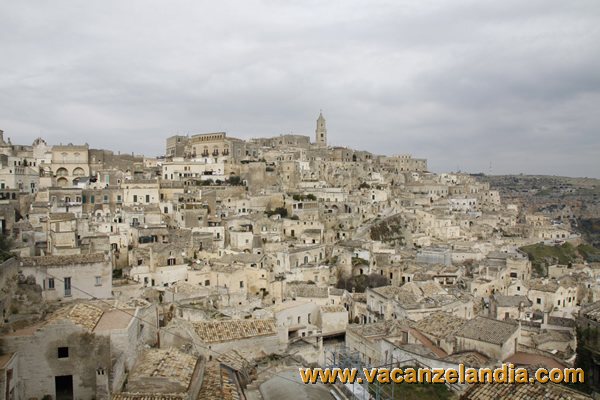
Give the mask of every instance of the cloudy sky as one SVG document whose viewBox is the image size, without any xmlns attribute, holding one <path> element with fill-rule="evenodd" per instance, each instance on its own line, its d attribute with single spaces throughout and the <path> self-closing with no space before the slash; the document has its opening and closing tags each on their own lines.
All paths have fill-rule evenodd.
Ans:
<svg viewBox="0 0 600 400">
<path fill-rule="evenodd" d="M 0 127 L 14 143 L 30 144 L 39 135 L 51 144 L 88 142 L 92 147 L 156 155 L 163 153 L 167 135 L 223 131 L 240 138 L 273 136 L 290 132 L 313 135 L 320 108 L 327 119 L 330 145 L 345 145 L 383 154 L 407 153 L 428 158 L 432 171 L 456 171 L 504 173 L 534 173 L 600 177 L 600 1 L 531 0 L 373 1 L 336 0 L 152 1 L 43 1 L 0 1 Z"/>
</svg>

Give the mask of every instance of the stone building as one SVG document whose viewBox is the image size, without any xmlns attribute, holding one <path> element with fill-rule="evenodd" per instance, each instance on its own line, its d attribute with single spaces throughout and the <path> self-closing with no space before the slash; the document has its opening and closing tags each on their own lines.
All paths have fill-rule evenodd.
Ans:
<svg viewBox="0 0 600 400">
<path fill-rule="evenodd" d="M 24 276 L 33 276 L 42 289 L 43 298 L 48 301 L 97 298 L 104 299 L 112 297 L 112 265 L 109 257 L 101 253 L 91 254 L 33 257 L 23 257 L 18 260 L 19 269 Z"/>
<path fill-rule="evenodd" d="M 138 356 L 139 349 L 146 344 L 155 344 L 156 335 L 151 326 L 146 326 L 142 321 L 152 321 L 151 316 L 156 312 L 154 308 L 148 312 L 134 306 L 127 309 L 103 309 L 106 305 L 87 303 L 79 303 L 61 309 L 50 316 L 47 320 L 26 328 L 12 332 L 0 337 L 0 348 L 3 354 L 15 354 L 17 367 L 13 373 L 13 390 L 16 398 L 43 398 L 47 396 L 58 399 L 89 398 L 108 399 L 109 393 L 119 389 L 124 382 L 126 371 L 132 368 Z M 157 327 L 157 322 L 155 318 L 153 322 Z"/>
<path fill-rule="evenodd" d="M 460 330 L 456 334 L 457 346 L 456 351 L 470 350 L 474 350 L 482 353 L 491 358 L 501 361 L 505 360 L 518 351 L 518 340 L 520 333 L 520 328 L 517 324 L 479 316 L 466 322 Z"/>
<path fill-rule="evenodd" d="M 318 118 L 316 123 L 315 138 L 315 142 L 318 147 L 327 147 L 327 134 L 326 121 L 321 112 Z"/>
<path fill-rule="evenodd" d="M 82 145 L 76 145 L 71 144 L 67 145 L 61 145 L 53 146 L 52 151 L 52 156 L 51 171 L 56 180 L 57 186 L 71 186 L 77 178 L 86 177 L 90 175 L 89 160 L 88 156 L 89 148 L 88 144 Z"/>
</svg>

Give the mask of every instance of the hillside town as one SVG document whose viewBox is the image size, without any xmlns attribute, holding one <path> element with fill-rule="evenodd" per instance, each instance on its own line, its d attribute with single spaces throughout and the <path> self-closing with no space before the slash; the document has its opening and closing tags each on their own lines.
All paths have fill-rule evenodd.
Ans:
<svg viewBox="0 0 600 400">
<path fill-rule="evenodd" d="M 586 387 L 538 383 L 530 385 L 442 384 L 438 398 L 472 399 L 511 398 L 587 399 L 600 388 L 600 252 L 587 242 L 567 209 L 537 210 L 513 197 L 508 198 L 482 177 L 463 173 L 432 173 L 426 159 L 406 155 L 379 155 L 329 143 L 326 118 L 319 114 L 314 134 L 241 139 L 222 132 L 167 136 L 163 156 L 152 157 L 92 148 L 86 143 L 57 144 L 40 137 L 31 144 L 14 143 L 0 130 L 0 226 L 3 234 L 0 274 L 0 399 L 190 400 L 195 399 L 344 399 L 395 398 L 390 387 L 360 384 L 306 385 L 299 380 L 298 367 L 459 367 L 495 367 L 505 362 L 531 369 L 581 367 L 586 373 Z M 413 389 L 395 384 L 396 393 Z"/>
</svg>

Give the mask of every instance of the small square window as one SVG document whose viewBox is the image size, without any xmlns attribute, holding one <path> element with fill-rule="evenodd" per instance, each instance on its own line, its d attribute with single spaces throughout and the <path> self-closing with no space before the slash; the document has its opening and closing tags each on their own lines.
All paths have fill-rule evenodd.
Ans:
<svg viewBox="0 0 600 400">
<path fill-rule="evenodd" d="M 96 276 L 95 279 L 95 285 L 97 286 L 101 286 L 102 284 L 102 277 L 100 276 Z"/>
<path fill-rule="evenodd" d="M 58 347 L 58 353 L 57 351 L 58 357 L 59 358 L 68 358 L 69 356 L 69 348 L 67 347 Z"/>
</svg>

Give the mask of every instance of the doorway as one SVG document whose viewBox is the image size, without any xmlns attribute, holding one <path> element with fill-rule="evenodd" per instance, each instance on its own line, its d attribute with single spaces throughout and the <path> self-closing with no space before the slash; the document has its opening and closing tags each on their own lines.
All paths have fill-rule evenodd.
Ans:
<svg viewBox="0 0 600 400">
<path fill-rule="evenodd" d="M 56 400 L 74 400 L 73 391 L 73 380 L 72 375 L 66 375 L 64 376 L 56 376 L 55 380 Z"/>
</svg>

